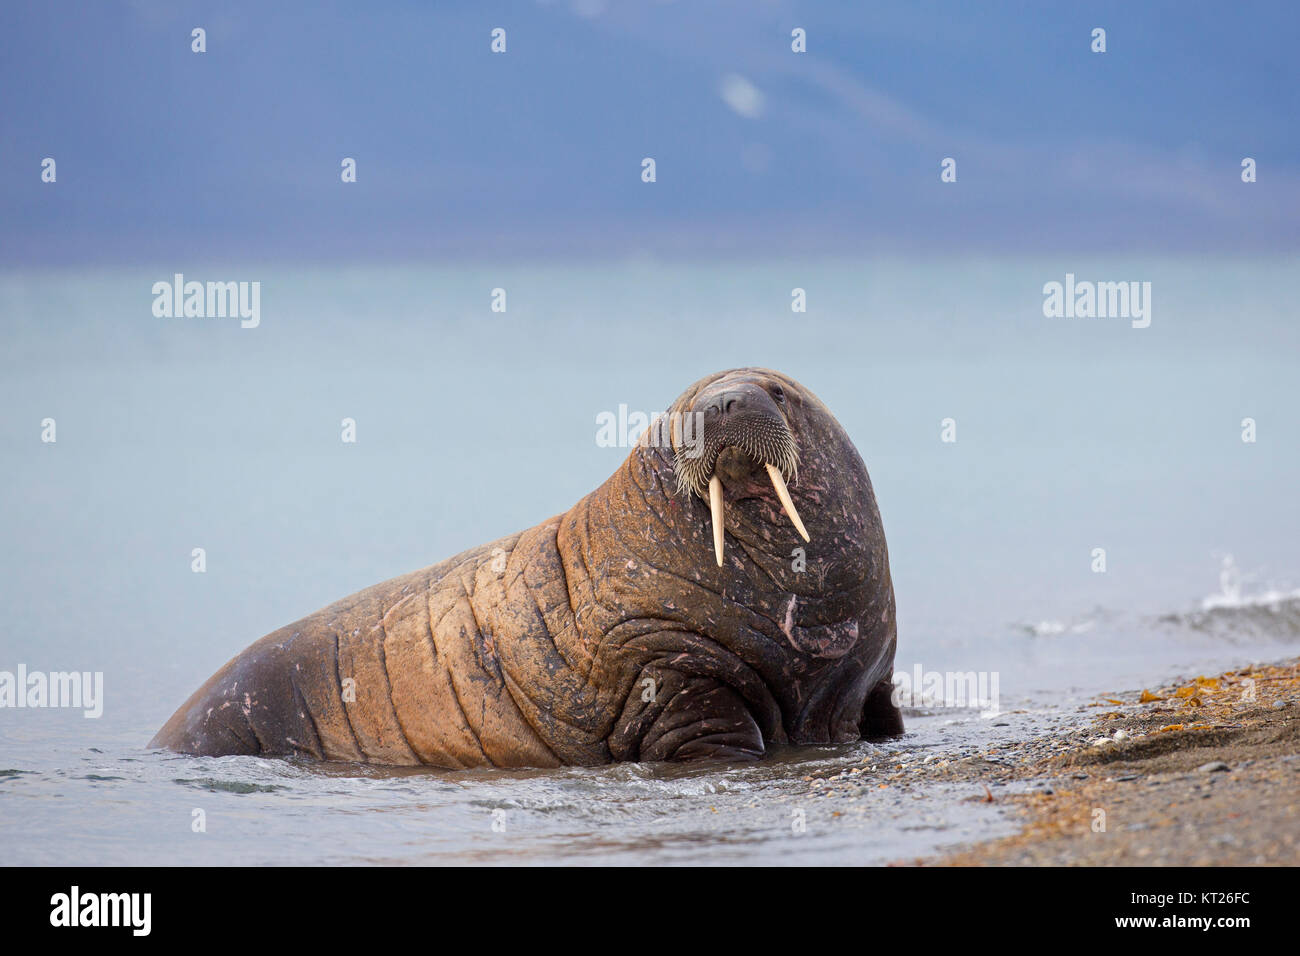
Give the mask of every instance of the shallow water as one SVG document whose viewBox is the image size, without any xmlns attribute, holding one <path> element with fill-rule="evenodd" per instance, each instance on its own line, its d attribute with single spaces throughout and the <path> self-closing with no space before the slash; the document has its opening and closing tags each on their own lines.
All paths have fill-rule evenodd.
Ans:
<svg viewBox="0 0 1300 956">
<path fill-rule="evenodd" d="M 960 753 L 998 736 L 1057 732 L 1087 717 L 1076 708 L 1094 695 L 1300 651 L 1300 558 L 1295 547 L 1300 460 L 1293 261 L 1075 261 L 660 263 L 648 260 L 591 267 L 191 271 L 195 278 L 262 280 L 262 326 L 248 331 L 225 319 L 154 319 L 150 285 L 177 270 L 0 277 L 0 395 L 3 468 L 0 670 L 103 671 L 104 715 L 57 709 L 0 709 L 0 838 L 12 863 L 657 862 L 874 863 L 915 856 L 1011 825 L 958 787 L 908 794 L 891 787 L 850 799 L 812 797 L 804 777 L 898 752 Z M 531 773 L 404 771 L 152 753 L 143 746 L 175 707 L 222 663 L 259 636 L 355 590 L 559 513 L 602 480 L 627 453 L 595 444 L 596 415 L 622 405 L 656 412 L 701 374 L 744 363 L 779 367 L 815 390 L 844 423 L 870 468 L 888 535 L 901 624 L 897 669 L 997 674 L 1001 717 L 964 707 L 912 713 L 907 738 L 889 745 L 784 752 L 757 765 L 695 768 L 630 766 Z M 1065 274 L 1153 281 L 1153 325 L 1043 319 L 1041 285 Z M 790 287 L 809 289 L 809 313 L 789 313 Z M 509 289 L 509 313 L 489 312 L 489 291 Z M 956 418 L 958 442 L 940 443 L 940 420 Z M 357 420 L 357 444 L 339 442 L 342 418 Z M 1260 440 L 1242 443 L 1239 422 L 1256 418 Z M 57 443 L 39 441 L 45 417 L 57 419 Z M 207 572 L 191 572 L 192 548 L 206 548 Z M 1106 548 L 1106 572 L 1091 570 L 1095 547 Z M 195 809 L 205 812 L 206 833 L 192 831 Z"/>
<path fill-rule="evenodd" d="M 808 778 L 889 771 L 898 763 L 962 757 L 998 745 L 1042 735 L 1071 736 L 1089 723 L 1096 694 L 1066 691 L 1037 698 L 1002 697 L 1000 714 L 973 708 L 906 708 L 907 735 L 890 743 L 781 749 L 759 763 L 726 765 L 617 764 L 605 767 L 526 771 L 449 771 L 229 757 L 199 758 L 141 749 L 150 725 L 114 735 L 86 734 L 69 712 L 22 740 L 7 739 L 0 775 L 0 834 L 9 864 L 486 864 L 882 864 L 913 859 L 1015 831 L 1015 818 L 981 799 L 985 791 L 967 783 L 864 787 L 855 792 L 818 793 Z M 1231 650 L 1205 648 L 1159 677 L 1215 671 L 1224 663 L 1275 655 L 1280 645 L 1272 642 Z M 999 797 L 1028 784 L 997 790 Z"/>
<path fill-rule="evenodd" d="M 237 757 L 197 759 L 168 755 L 85 753 L 52 769 L 0 777 L 8 862 L 240 864 L 311 863 L 739 863 L 760 860 L 799 863 L 870 863 L 921 853 L 999 826 L 992 813 L 966 801 L 970 788 L 935 789 L 919 800 L 897 791 L 873 791 L 854 801 L 814 797 L 804 776 L 862 758 L 863 748 L 843 748 L 831 753 L 784 753 L 757 764 L 709 768 L 635 764 L 541 772 L 395 770 L 347 765 L 313 766 Z M 195 809 L 205 812 L 206 833 L 190 831 Z M 99 821 L 92 827 L 77 807 L 96 805 Z"/>
</svg>

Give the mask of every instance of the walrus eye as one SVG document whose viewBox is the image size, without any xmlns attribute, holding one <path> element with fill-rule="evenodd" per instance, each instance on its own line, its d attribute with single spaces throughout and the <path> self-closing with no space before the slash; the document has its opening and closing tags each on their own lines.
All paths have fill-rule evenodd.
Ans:
<svg viewBox="0 0 1300 956">
<path fill-rule="evenodd" d="M 784 403 L 785 399 L 785 394 L 783 388 L 779 385 L 774 385 L 771 393 L 774 399 L 778 403 Z"/>
</svg>

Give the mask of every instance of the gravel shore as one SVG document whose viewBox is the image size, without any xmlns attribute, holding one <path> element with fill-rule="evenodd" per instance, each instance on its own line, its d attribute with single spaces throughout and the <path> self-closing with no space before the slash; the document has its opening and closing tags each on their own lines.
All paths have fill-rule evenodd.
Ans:
<svg viewBox="0 0 1300 956">
<path fill-rule="evenodd" d="M 1285 663 L 1247 668 L 1212 677 L 1194 676 L 1172 685 L 1105 696 L 1088 705 L 1076 724 L 1020 741 L 1002 742 L 954 759 L 915 758 L 908 754 L 810 782 L 818 793 L 894 788 L 921 794 L 950 784 L 970 791 L 969 802 L 986 804 L 1020 829 L 1015 835 L 951 849 L 945 856 L 895 861 L 896 865 L 1161 865 L 1228 866 L 1300 864 L 1300 659 Z"/>
<path fill-rule="evenodd" d="M 1003 772 L 1039 784 L 1037 791 L 1010 797 L 1024 823 L 1020 834 L 962 850 L 935 862 L 953 865 L 1295 865 L 1300 862 L 1300 661 L 1280 665 L 1245 669 L 1211 678 L 1197 677 L 1173 686 L 1101 700 L 1091 737 L 1061 754 L 1001 753 L 1002 758 L 1015 762 Z"/>
</svg>

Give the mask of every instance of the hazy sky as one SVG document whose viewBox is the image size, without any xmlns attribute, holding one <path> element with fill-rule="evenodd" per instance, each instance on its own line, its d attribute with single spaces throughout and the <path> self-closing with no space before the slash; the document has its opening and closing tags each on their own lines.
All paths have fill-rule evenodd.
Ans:
<svg viewBox="0 0 1300 956">
<path fill-rule="evenodd" d="M 0 267 L 186 260 L 378 261 L 454 256 L 698 255 L 928 249 L 976 253 L 1049 249 L 1232 252 L 1295 251 L 1300 239 L 1300 5 L 1293 2 L 1046 3 L 676 2 L 617 0 L 494 3 L 38 2 L 7 0 L 0 9 Z M 1258 183 L 1241 182 L 1242 157 L 1258 161 Z M 342 158 L 356 158 L 357 183 L 340 182 Z M 807 53 L 791 52 L 791 29 L 807 30 Z M 957 161 L 957 183 L 939 181 L 944 157 Z M 642 158 L 656 159 L 657 183 L 641 182 Z M 489 50 L 494 27 L 506 29 L 507 53 Z M 1094 27 L 1106 28 L 1107 53 L 1090 51 Z M 43 158 L 57 160 L 57 183 L 41 182 Z M 205 28 L 207 53 L 191 52 L 193 27 Z"/>
</svg>

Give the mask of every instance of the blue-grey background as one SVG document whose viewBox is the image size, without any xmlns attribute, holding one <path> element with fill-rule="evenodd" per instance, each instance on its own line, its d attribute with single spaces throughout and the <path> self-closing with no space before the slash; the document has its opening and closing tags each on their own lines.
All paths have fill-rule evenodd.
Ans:
<svg viewBox="0 0 1300 956">
<path fill-rule="evenodd" d="M 104 671 L 106 713 L 0 709 L 0 832 L 9 862 L 710 861 L 859 862 L 913 854 L 980 832 L 956 795 L 933 820 L 893 806 L 832 818 L 810 806 L 810 834 L 789 834 L 806 760 L 756 771 L 629 769 L 529 775 L 396 774 L 150 754 L 143 744 L 189 692 L 250 641 L 345 594 L 557 514 L 607 477 L 627 451 L 596 446 L 596 415 L 620 406 L 655 412 L 702 374 L 747 363 L 779 367 L 817 392 L 847 427 L 870 467 L 888 534 L 900 613 L 899 669 L 998 671 L 1004 705 L 1046 720 L 1097 694 L 1295 651 L 1300 641 L 1296 287 L 1299 198 L 1294 7 L 1288 4 L 938 5 L 608 3 L 487 5 L 6 4 L 0 12 L 0 600 L 0 669 Z M 151 285 L 179 271 L 189 279 L 261 282 L 261 323 L 153 317 Z M 1066 276 L 1152 283 L 1152 322 L 1043 318 L 1041 286 Z M 902 748 L 968 746 L 1001 732 L 973 712 L 912 715 Z M 491 833 L 491 808 L 511 811 L 509 835 Z M 341 157 L 357 158 L 358 183 L 339 182 Z M 507 29 L 508 53 L 489 53 L 490 29 Z M 1108 53 L 1089 52 L 1092 27 L 1107 28 Z M 207 54 L 189 52 L 192 27 L 207 28 Z M 789 52 L 793 27 L 808 30 L 808 54 Z M 957 184 L 938 181 L 943 157 L 958 160 Z M 642 157 L 657 158 L 658 183 L 640 181 Z M 211 814 L 206 835 L 189 829 L 195 806 Z M 1242 157 L 1258 161 L 1259 182 L 1240 181 Z M 44 156 L 58 160 L 58 182 L 39 181 Z M 340 442 L 341 419 L 357 420 L 357 444 Z M 58 420 L 58 443 L 39 441 L 45 417 Z M 193 547 L 207 549 L 207 573 L 190 572 Z M 507 289 L 508 312 L 491 312 L 491 289 Z M 940 443 L 940 421 L 952 417 L 959 441 Z M 790 312 L 794 287 L 807 290 L 808 312 Z M 1240 441 L 1244 417 L 1257 420 L 1258 442 Z M 1090 571 L 1095 547 L 1107 549 L 1107 573 Z"/>
<path fill-rule="evenodd" d="M 1300 73 L 1295 54 L 1300 8 L 1289 2 L 897 3 L 817 2 L 447 2 L 195 3 L 184 0 L 84 3 L 10 1 L 0 9 L 0 253 L 28 267 L 68 261 L 259 260 L 423 261 L 429 255 L 547 256 L 644 251 L 679 254 L 922 249 L 953 251 L 1121 249 L 1262 251 L 1295 246 L 1300 215 Z M 760 94 L 740 113 L 720 95 L 728 76 L 742 77 Z M 958 160 L 958 188 L 939 188 L 939 161 Z M 1247 155 L 1259 161 L 1259 184 L 1243 189 L 1239 164 Z M 358 183 L 343 187 L 338 170 L 345 155 L 358 161 Z M 644 156 L 658 160 L 658 183 L 648 188 L 638 177 Z M 40 183 L 39 161 L 58 160 L 58 188 Z M 490 30 L 507 30 L 507 53 L 490 53 Z M 207 30 L 207 53 L 191 53 L 190 30 Z M 1091 53 L 1091 30 L 1107 29 L 1107 53 Z M 792 54 L 790 32 L 806 29 L 808 53 Z"/>
</svg>

